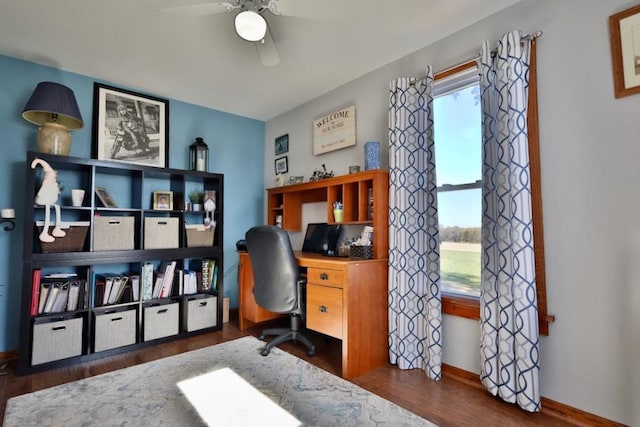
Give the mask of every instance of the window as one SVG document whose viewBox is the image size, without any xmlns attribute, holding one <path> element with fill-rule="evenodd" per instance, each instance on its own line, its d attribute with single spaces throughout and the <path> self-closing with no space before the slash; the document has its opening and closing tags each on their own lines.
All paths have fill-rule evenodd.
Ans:
<svg viewBox="0 0 640 427">
<path fill-rule="evenodd" d="M 458 295 L 477 299 L 480 295 L 482 192 L 482 119 L 480 99 L 479 78 L 475 66 L 434 83 L 434 128 L 436 159 L 436 171 L 438 191 L 438 210 L 441 244 L 440 252 L 442 293 Z"/>
<path fill-rule="evenodd" d="M 441 276 L 443 313 L 479 320 L 479 292 L 481 272 L 481 251 L 482 175 L 481 107 L 478 76 L 475 60 L 461 65 L 435 75 L 434 94 L 434 128 L 438 193 L 438 203 L 441 244 Z M 555 319 L 547 313 L 541 192 L 540 185 L 540 166 L 538 132 L 536 57 L 535 43 L 532 44 L 529 83 L 529 113 L 528 117 L 529 145 L 537 293 L 539 320 L 539 330 L 542 335 L 548 335 L 548 324 Z"/>
</svg>

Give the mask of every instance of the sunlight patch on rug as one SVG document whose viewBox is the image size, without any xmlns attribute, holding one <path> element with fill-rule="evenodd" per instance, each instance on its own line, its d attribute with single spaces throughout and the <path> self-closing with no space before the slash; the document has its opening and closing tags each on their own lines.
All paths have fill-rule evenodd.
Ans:
<svg viewBox="0 0 640 427">
<path fill-rule="evenodd" d="M 300 421 L 276 404 L 228 367 L 179 382 L 178 386 L 207 425 L 262 425 L 265 419 L 274 425 L 284 427 L 297 427 L 303 425 Z M 216 387 L 221 384 L 225 387 Z"/>
</svg>

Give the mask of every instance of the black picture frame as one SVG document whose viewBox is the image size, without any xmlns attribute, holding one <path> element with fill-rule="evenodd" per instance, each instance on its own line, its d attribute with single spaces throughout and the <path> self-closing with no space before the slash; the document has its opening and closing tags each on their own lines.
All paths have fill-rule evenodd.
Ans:
<svg viewBox="0 0 640 427">
<path fill-rule="evenodd" d="M 169 160 L 169 100 L 114 87 L 94 82 L 93 128 L 93 157 L 100 160 L 113 160 L 166 168 Z"/>
<path fill-rule="evenodd" d="M 276 175 L 279 174 L 287 173 L 288 171 L 288 160 L 287 156 L 282 156 L 284 157 L 277 158 L 275 161 L 275 171 Z"/>
<path fill-rule="evenodd" d="M 280 155 L 288 152 L 289 148 L 289 138 L 288 133 L 284 135 L 280 136 L 275 139 L 275 155 Z"/>
</svg>

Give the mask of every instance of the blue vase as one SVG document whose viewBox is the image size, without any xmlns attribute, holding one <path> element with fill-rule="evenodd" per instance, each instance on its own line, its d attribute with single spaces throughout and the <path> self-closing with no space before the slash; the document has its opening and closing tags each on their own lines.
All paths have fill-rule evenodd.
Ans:
<svg viewBox="0 0 640 427">
<path fill-rule="evenodd" d="M 364 144 L 364 149 L 365 153 L 364 157 L 364 170 L 379 169 L 380 167 L 380 143 L 376 141 L 370 141 Z"/>
</svg>

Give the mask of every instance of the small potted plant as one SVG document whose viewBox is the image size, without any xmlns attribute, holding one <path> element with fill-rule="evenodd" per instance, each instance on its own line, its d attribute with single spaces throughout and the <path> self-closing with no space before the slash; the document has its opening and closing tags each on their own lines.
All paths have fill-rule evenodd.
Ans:
<svg viewBox="0 0 640 427">
<path fill-rule="evenodd" d="M 200 189 L 195 189 L 190 192 L 188 196 L 192 204 L 192 210 L 195 211 L 201 211 L 205 193 L 204 190 Z"/>
</svg>

